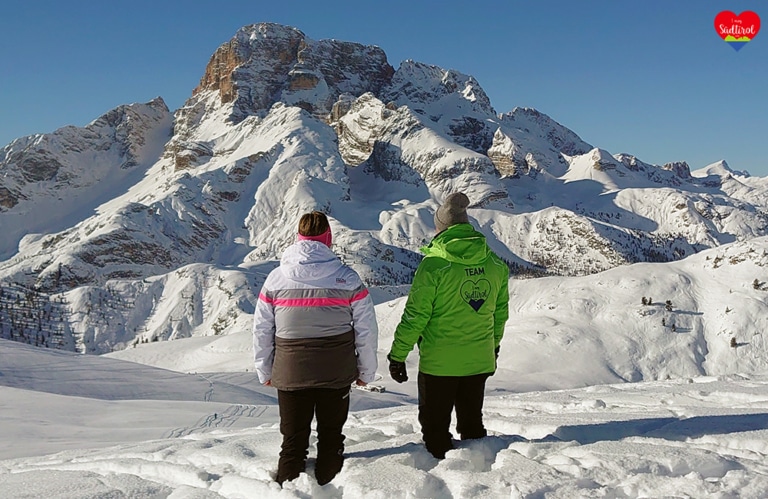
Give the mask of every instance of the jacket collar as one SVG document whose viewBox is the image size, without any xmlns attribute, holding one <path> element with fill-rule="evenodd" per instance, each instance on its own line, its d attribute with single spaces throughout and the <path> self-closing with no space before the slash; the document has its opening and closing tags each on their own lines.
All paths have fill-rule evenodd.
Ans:
<svg viewBox="0 0 768 499">
<path fill-rule="evenodd" d="M 284 275 L 292 280 L 303 281 L 313 281 L 322 279 L 334 273 L 343 265 L 333 251 L 323 243 L 309 240 L 299 241 L 288 247 L 282 255 L 280 268 Z"/>
<path fill-rule="evenodd" d="M 487 259 L 490 250 L 487 245 L 485 236 L 468 223 L 454 224 L 436 235 L 428 246 L 420 249 L 428 257 L 439 257 L 454 262 L 466 265 L 478 264 L 483 262 Z"/>
</svg>

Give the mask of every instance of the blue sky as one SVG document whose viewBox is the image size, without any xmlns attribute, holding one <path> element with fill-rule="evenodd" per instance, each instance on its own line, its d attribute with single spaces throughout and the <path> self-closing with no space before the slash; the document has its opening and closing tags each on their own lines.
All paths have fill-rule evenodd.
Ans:
<svg viewBox="0 0 768 499">
<path fill-rule="evenodd" d="M 768 3 L 759 1 L 665 0 L 624 1 L 608 0 L 509 0 L 487 1 L 368 0 L 288 1 L 228 0 L 224 3 L 167 0 L 116 2 L 83 0 L 66 2 L 5 0 L 0 31 L 0 146 L 24 135 L 49 132 L 66 125 L 82 126 L 118 105 L 163 97 L 172 111 L 181 106 L 197 84 L 212 53 L 245 24 L 275 22 L 297 27 L 312 39 L 331 38 L 381 46 L 396 69 L 403 59 L 412 59 L 473 75 L 485 90 L 497 112 L 511 111 L 515 106 L 534 107 L 576 132 L 585 140 L 612 153 L 628 152 L 649 163 L 685 160 L 695 169 L 724 158 L 733 168 L 768 177 L 768 159 L 764 149 L 768 136 L 768 27 L 738 52 L 721 40 L 714 30 L 714 18 L 721 10 L 754 11 L 768 24 Z"/>
</svg>

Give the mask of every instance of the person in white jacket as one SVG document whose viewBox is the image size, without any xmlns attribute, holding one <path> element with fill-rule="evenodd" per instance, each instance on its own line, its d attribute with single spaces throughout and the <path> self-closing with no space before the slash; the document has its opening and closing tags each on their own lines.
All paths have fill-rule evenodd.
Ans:
<svg viewBox="0 0 768 499">
<path fill-rule="evenodd" d="M 286 249 L 282 256 L 280 266 L 269 274 L 258 297 L 253 330 L 254 340 L 255 368 L 261 383 L 277 388 L 280 417 L 280 429 L 283 439 L 276 477 L 278 483 L 295 479 L 305 469 L 313 416 L 317 419 L 317 456 L 314 474 L 320 486 L 330 482 L 343 467 L 344 436 L 341 430 L 348 416 L 350 389 L 353 383 L 363 386 L 374 380 L 377 364 L 378 331 L 372 299 L 357 273 L 341 262 L 331 249 L 332 235 L 326 215 L 316 211 L 302 215 L 299 224 L 298 241 Z"/>
</svg>

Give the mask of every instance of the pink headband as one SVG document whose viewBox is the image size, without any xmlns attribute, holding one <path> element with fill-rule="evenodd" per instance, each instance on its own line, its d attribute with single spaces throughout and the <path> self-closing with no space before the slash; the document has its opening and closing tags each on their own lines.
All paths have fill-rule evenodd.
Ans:
<svg viewBox="0 0 768 499">
<path fill-rule="evenodd" d="M 313 236 L 305 236 L 301 234 L 298 234 L 298 240 L 310 240 L 320 242 L 324 244 L 330 248 L 332 243 L 332 234 L 329 226 L 325 232 L 319 235 Z"/>
</svg>

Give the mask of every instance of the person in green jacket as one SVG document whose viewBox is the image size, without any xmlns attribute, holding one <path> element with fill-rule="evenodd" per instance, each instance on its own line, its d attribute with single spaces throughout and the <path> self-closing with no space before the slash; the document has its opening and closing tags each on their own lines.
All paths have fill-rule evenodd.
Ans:
<svg viewBox="0 0 768 499">
<path fill-rule="evenodd" d="M 508 290 L 509 268 L 488 246 L 484 235 L 472 228 L 466 210 L 470 201 L 464 193 L 455 193 L 448 196 L 433 216 L 437 233 L 428 246 L 421 249 L 425 256 L 417 269 L 401 320 L 395 331 L 392 347 L 388 355 L 390 375 L 398 384 L 408 380 L 405 360 L 416 343 L 419 350 L 418 394 L 419 400 L 419 419 L 426 448 L 435 458 L 442 459 L 447 451 L 454 448 L 449 427 L 454 407 L 456 412 L 457 429 L 462 440 L 481 438 L 488 435 L 481 419 L 486 379 L 495 372 L 500 343 L 508 316 Z"/>
</svg>

